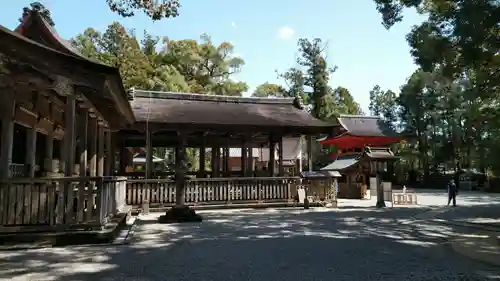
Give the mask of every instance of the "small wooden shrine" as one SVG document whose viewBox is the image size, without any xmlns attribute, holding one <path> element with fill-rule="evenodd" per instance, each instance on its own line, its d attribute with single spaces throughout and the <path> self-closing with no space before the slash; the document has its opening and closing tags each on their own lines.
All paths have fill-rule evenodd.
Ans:
<svg viewBox="0 0 500 281">
<path fill-rule="evenodd" d="M 364 116 L 342 115 L 336 120 L 340 126 L 335 128 L 334 137 L 328 137 L 320 140 L 320 144 L 330 145 L 337 148 L 337 152 L 332 157 L 336 160 L 322 169 L 322 170 L 342 172 L 343 176 L 339 184 L 339 198 L 355 198 L 360 199 L 366 196 L 370 177 L 374 177 L 388 170 L 388 167 L 393 161 L 399 159 L 393 153 L 389 147 L 390 144 L 396 143 L 404 139 L 403 135 L 397 133 L 385 122 L 381 118 L 372 116 Z"/>
</svg>

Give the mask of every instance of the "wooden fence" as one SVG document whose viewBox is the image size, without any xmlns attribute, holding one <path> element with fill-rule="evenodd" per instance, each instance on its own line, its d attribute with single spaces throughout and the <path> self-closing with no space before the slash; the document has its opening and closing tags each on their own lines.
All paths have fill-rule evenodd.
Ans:
<svg viewBox="0 0 500 281">
<path fill-rule="evenodd" d="M 102 226 L 110 216 L 124 206 L 126 182 L 126 178 L 98 177 L 64 177 L 59 178 L 19 179 L 12 179 L 0 182 L 0 226 L 6 227 L 17 226 L 35 226 L 79 228 L 97 228 Z"/>
<path fill-rule="evenodd" d="M 190 204 L 211 203 L 235 203 L 247 201 L 277 201 L 290 200 L 295 195 L 293 190 L 301 179 L 297 177 L 262 177 L 258 178 L 215 178 L 193 179 L 186 181 L 185 194 L 186 203 Z M 128 205 L 141 205 L 146 201 L 154 205 L 170 205 L 175 203 L 175 191 L 176 193 L 175 181 L 168 179 L 129 180 L 127 182 L 127 190 L 126 201 Z"/>
</svg>

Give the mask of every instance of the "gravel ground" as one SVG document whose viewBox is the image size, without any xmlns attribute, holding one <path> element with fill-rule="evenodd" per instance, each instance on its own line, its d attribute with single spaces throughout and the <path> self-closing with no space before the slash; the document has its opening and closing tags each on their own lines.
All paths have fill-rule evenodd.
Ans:
<svg viewBox="0 0 500 281">
<path fill-rule="evenodd" d="M 408 208 L 381 209 L 359 208 L 333 210 L 320 209 L 310 210 L 234 210 L 202 212 L 206 220 L 199 224 L 163 225 L 155 223 L 156 215 L 150 215 L 139 218 L 134 241 L 130 245 L 118 246 L 85 246 L 11 252 L 0 252 L 0 280 L 22 281 L 33 280 L 71 280 L 106 281 L 119 280 L 134 281 L 187 280 L 191 281 L 202 280 L 240 281 L 249 280 L 398 280 L 500 280 L 500 269 L 476 262 L 456 254 L 449 248 L 448 239 L 464 231 L 413 219 L 412 215 L 423 210 Z"/>
</svg>

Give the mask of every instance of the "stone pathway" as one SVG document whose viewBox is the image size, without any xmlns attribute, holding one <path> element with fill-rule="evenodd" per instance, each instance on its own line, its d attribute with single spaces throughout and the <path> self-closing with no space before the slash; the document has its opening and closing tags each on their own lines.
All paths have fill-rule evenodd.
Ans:
<svg viewBox="0 0 500 281">
<path fill-rule="evenodd" d="M 62 281 L 79 280 L 99 281 L 124 280 L 147 281 L 176 280 L 202 281 L 255 280 L 429 280 L 500 280 L 497 268 L 454 254 L 448 242 L 458 231 L 454 227 L 431 223 L 413 217 L 423 210 L 419 208 L 389 208 L 383 209 L 352 207 L 344 207 L 335 211 L 321 208 L 306 210 L 298 209 L 234 210 L 202 212 L 206 219 L 200 224 L 165 225 L 154 223 L 159 213 L 139 217 L 134 241 L 129 245 L 93 246 L 30 250 L 11 252 L 0 252 L 0 280 L 18 281 L 39 280 L 58 280 Z"/>
</svg>

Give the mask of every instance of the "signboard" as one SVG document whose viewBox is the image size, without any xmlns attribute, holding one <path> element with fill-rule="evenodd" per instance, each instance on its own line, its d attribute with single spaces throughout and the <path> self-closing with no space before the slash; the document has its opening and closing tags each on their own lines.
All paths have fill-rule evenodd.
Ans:
<svg viewBox="0 0 500 281">
<path fill-rule="evenodd" d="M 384 201 L 390 201 L 393 207 L 392 192 L 392 182 L 384 182 L 382 183 L 383 187 Z"/>
<path fill-rule="evenodd" d="M 370 197 L 375 197 L 377 194 L 377 178 L 375 177 L 370 177 L 369 182 L 370 193 Z"/>
</svg>

